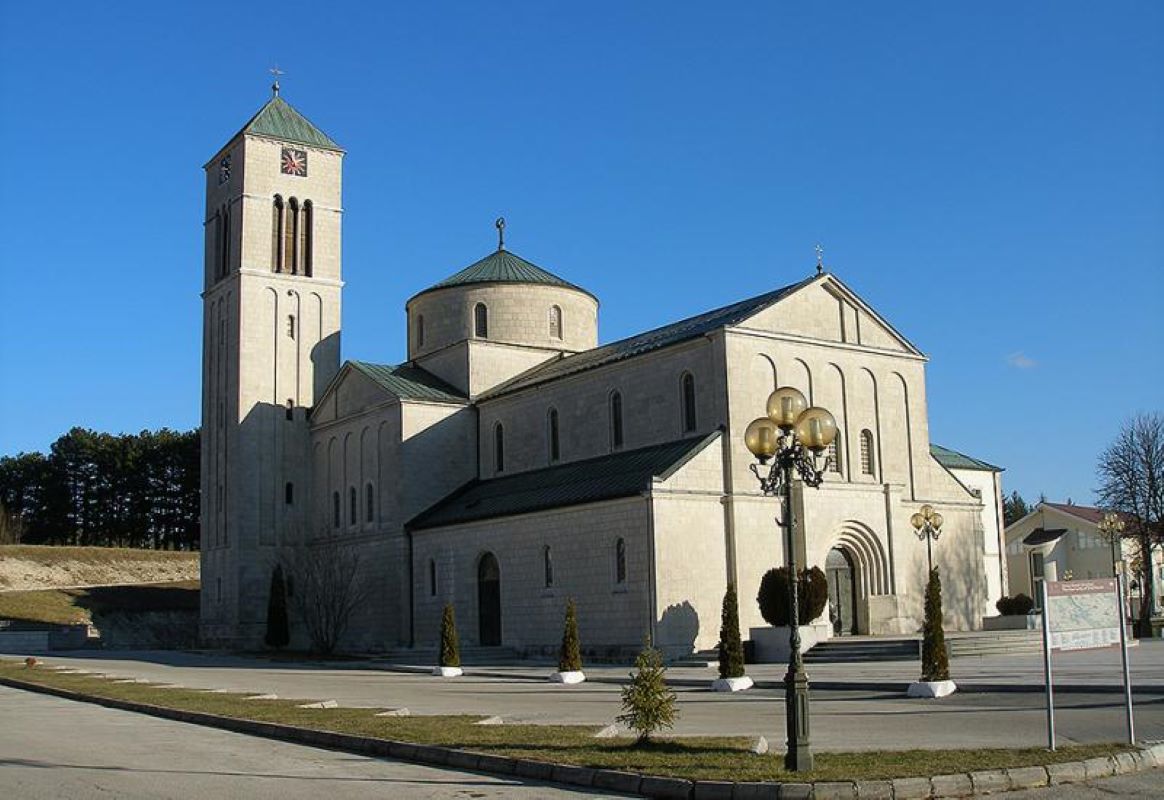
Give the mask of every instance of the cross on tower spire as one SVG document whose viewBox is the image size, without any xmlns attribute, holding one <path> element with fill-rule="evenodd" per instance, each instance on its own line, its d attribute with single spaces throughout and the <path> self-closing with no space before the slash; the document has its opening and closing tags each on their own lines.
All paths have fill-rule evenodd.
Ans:
<svg viewBox="0 0 1164 800">
<path fill-rule="evenodd" d="M 504 231 L 506 224 L 505 217 L 499 217 L 495 223 L 498 233 L 498 252 L 504 250 Z"/>
<path fill-rule="evenodd" d="M 824 266 L 823 263 L 823 248 L 820 243 L 816 243 L 815 249 L 817 257 L 816 272 L 819 275 L 823 273 Z"/>
<path fill-rule="evenodd" d="M 286 73 L 284 71 L 278 68 L 277 64 L 268 70 L 275 78 L 271 87 L 273 95 L 273 97 L 278 97 L 280 91 L 279 76 Z"/>
</svg>

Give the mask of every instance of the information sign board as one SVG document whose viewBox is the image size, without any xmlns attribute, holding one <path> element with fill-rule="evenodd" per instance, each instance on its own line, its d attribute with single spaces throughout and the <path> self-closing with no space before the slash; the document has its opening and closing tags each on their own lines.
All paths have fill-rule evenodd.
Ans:
<svg viewBox="0 0 1164 800">
<path fill-rule="evenodd" d="M 1047 607 L 1045 611 L 1049 628 L 1051 650 L 1062 651 L 1118 647 L 1121 641 L 1120 605 L 1117 594 L 1117 581 L 1113 578 L 1088 580 L 1052 581 L 1046 583 Z"/>
</svg>

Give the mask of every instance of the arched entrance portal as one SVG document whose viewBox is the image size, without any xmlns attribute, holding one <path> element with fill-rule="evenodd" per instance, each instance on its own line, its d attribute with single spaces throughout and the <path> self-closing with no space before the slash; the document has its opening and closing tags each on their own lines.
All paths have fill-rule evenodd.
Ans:
<svg viewBox="0 0 1164 800">
<path fill-rule="evenodd" d="M 496 557 L 491 553 L 485 553 L 479 560 L 477 577 L 478 581 L 478 607 L 479 641 L 481 646 L 499 646 L 501 642 L 501 612 L 500 571 Z"/>
<path fill-rule="evenodd" d="M 854 566 L 848 553 L 843 548 L 832 548 L 826 558 L 826 571 L 829 593 L 829 615 L 834 635 L 851 635 L 858 633 L 857 620 L 857 586 Z"/>
</svg>

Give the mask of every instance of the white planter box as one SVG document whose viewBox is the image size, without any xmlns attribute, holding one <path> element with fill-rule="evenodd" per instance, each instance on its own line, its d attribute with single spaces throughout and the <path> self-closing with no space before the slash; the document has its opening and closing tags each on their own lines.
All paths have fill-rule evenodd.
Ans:
<svg viewBox="0 0 1164 800">
<path fill-rule="evenodd" d="M 448 667 L 438 666 L 433 668 L 433 675 L 443 677 L 458 677 L 463 675 L 463 671 L 461 667 Z"/>
<path fill-rule="evenodd" d="M 749 637 L 754 643 L 756 661 L 760 663 L 786 663 L 790 657 L 789 635 L 789 627 L 763 627 L 749 629 Z M 806 652 L 817 643 L 832 638 L 832 626 L 826 622 L 800 626 L 801 652 Z"/>
<path fill-rule="evenodd" d="M 753 686 L 752 678 L 745 676 L 733 678 L 722 678 L 714 680 L 711 685 L 712 691 L 721 692 L 734 692 L 746 690 Z"/>
<path fill-rule="evenodd" d="M 549 680 L 552 682 L 566 684 L 578 684 L 586 681 L 585 674 L 581 671 L 566 671 L 564 672 L 556 671 L 549 676 Z"/>
<path fill-rule="evenodd" d="M 940 698 L 951 694 L 956 691 L 956 684 L 951 680 L 933 682 L 917 681 L 910 684 L 907 691 L 907 696 L 913 698 Z"/>
</svg>

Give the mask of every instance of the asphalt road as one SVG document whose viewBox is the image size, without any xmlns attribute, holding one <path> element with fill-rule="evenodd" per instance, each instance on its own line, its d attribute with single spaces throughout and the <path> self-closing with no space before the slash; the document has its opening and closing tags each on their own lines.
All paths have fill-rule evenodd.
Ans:
<svg viewBox="0 0 1164 800">
<path fill-rule="evenodd" d="M 465 798 L 547 798 L 561 800 L 617 796 L 581 792 L 540 784 L 372 758 L 268 740 L 0 687 L 0 797 L 16 800 L 114 798 L 245 798 L 287 800 L 415 798 L 419 800 Z"/>
</svg>

